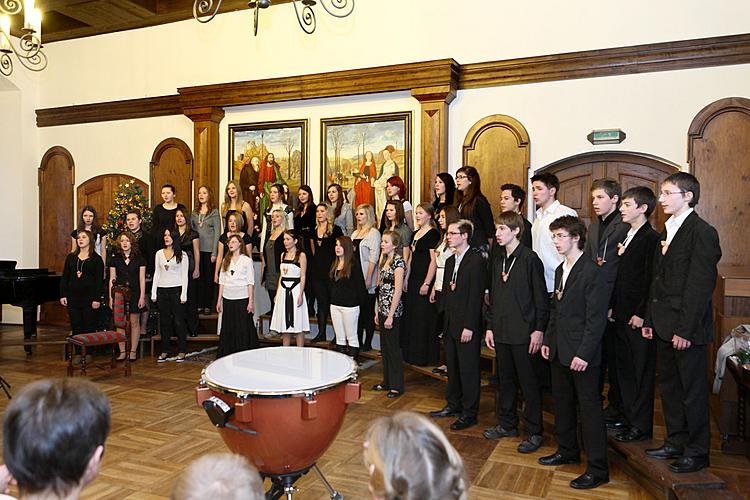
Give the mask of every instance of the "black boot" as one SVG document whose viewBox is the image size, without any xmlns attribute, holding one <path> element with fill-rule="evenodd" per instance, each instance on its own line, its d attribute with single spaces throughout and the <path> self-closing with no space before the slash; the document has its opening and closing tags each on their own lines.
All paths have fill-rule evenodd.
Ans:
<svg viewBox="0 0 750 500">
<path fill-rule="evenodd" d="M 364 342 L 360 342 L 361 350 L 361 352 L 368 352 L 372 350 L 372 340 L 374 335 L 374 331 L 372 332 L 366 332 Z"/>
<path fill-rule="evenodd" d="M 360 349 L 357 347 L 350 347 L 348 355 L 353 358 L 354 362 L 358 362 L 358 356 Z"/>
<path fill-rule="evenodd" d="M 335 350 L 340 353 L 345 354 L 346 354 L 347 349 L 346 345 L 340 345 L 336 344 Z"/>
</svg>

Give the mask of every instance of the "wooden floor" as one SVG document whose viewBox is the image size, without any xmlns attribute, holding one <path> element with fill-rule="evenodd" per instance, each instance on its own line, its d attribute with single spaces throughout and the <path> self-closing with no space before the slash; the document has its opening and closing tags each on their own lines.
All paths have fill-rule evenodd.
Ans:
<svg viewBox="0 0 750 500">
<path fill-rule="evenodd" d="M 113 413 L 112 431 L 107 442 L 103 468 L 97 479 L 84 492 L 84 499 L 159 499 L 168 497 L 177 477 L 189 462 L 206 453 L 227 451 L 223 443 L 202 409 L 196 406 L 193 389 L 198 381 L 202 365 L 193 362 L 158 364 L 148 356 L 134 364 L 132 377 L 126 379 L 120 374 L 91 376 L 110 397 Z M 495 424 L 492 389 L 483 389 L 480 425 L 461 432 L 449 431 L 450 420 L 437 421 L 463 458 L 471 484 L 471 499 L 552 498 L 641 499 L 653 498 L 619 467 L 616 460 L 611 460 L 611 483 L 592 491 L 584 492 L 571 489 L 567 483 L 583 471 L 583 465 L 548 468 L 537 464 L 538 456 L 554 452 L 554 442 L 549 433 L 553 417 L 546 412 L 545 446 L 537 453 L 523 456 L 515 451 L 519 438 L 490 442 L 482 437 L 482 430 Z M 443 407 L 444 383 L 407 369 L 406 392 L 401 398 L 390 400 L 368 388 L 382 379 L 381 363 L 371 363 L 359 373 L 363 389 L 362 399 L 349 407 L 344 425 L 337 438 L 318 464 L 329 481 L 348 499 L 369 499 L 362 457 L 362 442 L 365 431 L 373 418 L 400 410 L 426 412 Z M 0 347 L 0 374 L 17 390 L 26 383 L 43 377 L 66 376 L 61 346 L 41 346 L 28 358 L 21 347 Z M 750 465 L 745 457 L 723 455 L 718 452 L 719 442 L 715 428 L 712 437 L 712 471 L 727 481 L 732 489 L 746 496 L 750 490 Z M 300 491 L 295 499 L 327 499 L 324 487 L 312 473 L 297 482 Z M 0 326 L 0 340 L 20 339 L 20 327 Z M 39 336 L 60 336 L 59 332 L 44 329 Z M 0 392 L 0 409 L 6 409 L 8 402 Z M 657 427 L 656 433 L 663 436 L 663 427 Z"/>
</svg>

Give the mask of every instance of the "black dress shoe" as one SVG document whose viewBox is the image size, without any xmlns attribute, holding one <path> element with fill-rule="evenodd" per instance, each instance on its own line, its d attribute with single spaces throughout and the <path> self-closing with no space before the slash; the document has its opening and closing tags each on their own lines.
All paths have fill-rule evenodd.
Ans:
<svg viewBox="0 0 750 500">
<path fill-rule="evenodd" d="M 683 449 L 666 444 L 661 447 L 652 449 L 646 449 L 645 452 L 647 456 L 651 458 L 664 460 L 671 459 L 676 459 L 681 457 L 683 453 Z"/>
<path fill-rule="evenodd" d="M 609 477 L 607 476 L 597 477 L 587 472 L 575 479 L 570 482 L 570 487 L 577 489 L 591 489 L 600 486 L 609 482 Z"/>
<path fill-rule="evenodd" d="M 519 453 L 526 454 L 534 452 L 538 450 L 541 446 L 543 442 L 543 435 L 530 435 L 518 445 L 517 450 Z"/>
<path fill-rule="evenodd" d="M 488 439 L 500 439 L 506 437 L 517 437 L 519 434 L 517 429 L 512 429 L 508 430 L 504 429 L 500 424 L 496 426 L 483 431 L 483 436 Z"/>
<path fill-rule="evenodd" d="M 451 430 L 457 431 L 465 429 L 473 426 L 477 424 L 477 419 L 472 417 L 460 417 L 450 425 Z"/>
<path fill-rule="evenodd" d="M 551 455 L 546 456 L 538 458 L 538 463 L 542 465 L 549 466 L 555 466 L 569 464 L 580 464 L 580 457 L 564 457 L 561 453 L 556 453 Z"/>
<path fill-rule="evenodd" d="M 606 421 L 605 424 L 607 429 L 609 430 L 622 431 L 627 430 L 629 426 L 623 421 Z"/>
<path fill-rule="evenodd" d="M 679 473 L 687 473 L 699 471 L 710 466 L 708 455 L 703 455 L 701 456 L 687 457 L 683 456 L 670 464 L 669 468 L 672 472 Z"/>
<path fill-rule="evenodd" d="M 631 427 L 628 431 L 622 432 L 616 435 L 615 438 L 616 441 L 625 443 L 630 442 L 635 442 L 647 440 L 651 438 L 651 436 L 644 433 L 635 427 Z"/>
<path fill-rule="evenodd" d="M 440 418 L 456 416 L 460 416 L 462 410 L 460 409 L 449 406 L 445 406 L 443 409 L 436 411 L 430 412 L 428 416 L 435 418 Z"/>
</svg>

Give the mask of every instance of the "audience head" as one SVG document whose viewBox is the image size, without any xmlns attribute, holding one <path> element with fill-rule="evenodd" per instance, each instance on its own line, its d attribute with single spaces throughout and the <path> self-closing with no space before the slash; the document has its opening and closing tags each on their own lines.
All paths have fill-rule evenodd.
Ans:
<svg viewBox="0 0 750 500">
<path fill-rule="evenodd" d="M 578 217 L 567 215 L 555 219 L 550 225 L 550 229 L 557 251 L 562 255 L 567 255 L 575 245 L 579 250 L 583 250 L 586 239 L 586 227 L 583 221 Z"/>
<path fill-rule="evenodd" d="M 463 500 L 468 498 L 468 485 L 461 457 L 436 425 L 425 417 L 411 412 L 399 412 L 394 415 L 377 419 L 367 432 L 364 453 L 364 461 L 369 473 L 369 487 L 373 498 L 387 500 L 415 500 L 428 499 Z"/>
<path fill-rule="evenodd" d="M 446 172 L 437 173 L 434 183 L 434 194 L 436 199 L 439 199 L 441 195 L 445 194 L 444 201 L 445 205 L 453 205 L 455 197 L 456 185 L 452 175 Z"/>
<path fill-rule="evenodd" d="M 227 453 L 216 453 L 205 455 L 191 463 L 179 478 L 171 496 L 171 500 L 264 500 L 263 481 L 257 470 L 243 456 Z"/>
<path fill-rule="evenodd" d="M 532 190 L 532 194 L 535 204 L 539 208 L 546 208 L 556 200 L 560 186 L 557 176 L 550 173 L 544 172 L 535 175 L 531 178 Z"/>
<path fill-rule="evenodd" d="M 592 199 L 592 205 L 597 216 L 606 217 L 618 209 L 621 198 L 621 187 L 618 182 L 610 178 L 602 178 L 594 181 L 591 186 L 590 191 Z"/>
<path fill-rule="evenodd" d="M 667 177 L 662 183 L 659 199 L 664 209 L 665 213 L 670 214 L 676 213 L 686 204 L 690 207 L 694 207 L 698 204 L 700 196 L 700 184 L 696 177 L 686 172 L 677 172 Z"/>
<path fill-rule="evenodd" d="M 496 230 L 495 235 L 496 240 L 499 245 L 504 246 L 508 244 L 514 239 L 520 239 L 524 231 L 524 226 L 523 219 L 517 211 L 503 211 L 495 217 L 495 226 Z"/>
<path fill-rule="evenodd" d="M 501 211 L 510 211 L 521 212 L 524 203 L 526 199 L 526 193 L 524 189 L 517 185 L 508 183 L 501 186 L 500 205 Z"/>
<path fill-rule="evenodd" d="M 644 186 L 637 186 L 627 190 L 622 196 L 622 201 L 620 207 L 620 211 L 623 222 L 630 224 L 636 221 L 641 214 L 647 219 L 653 212 L 656 205 L 656 198 L 652 190 Z"/>
<path fill-rule="evenodd" d="M 40 495 L 50 498 L 77 497 L 77 492 L 93 480 L 99 470 L 104 450 L 104 444 L 110 430 L 111 412 L 108 399 L 93 383 L 83 378 L 42 379 L 27 385 L 12 399 L 5 413 L 3 432 L 3 451 L 5 464 L 18 485 L 21 496 Z"/>
</svg>

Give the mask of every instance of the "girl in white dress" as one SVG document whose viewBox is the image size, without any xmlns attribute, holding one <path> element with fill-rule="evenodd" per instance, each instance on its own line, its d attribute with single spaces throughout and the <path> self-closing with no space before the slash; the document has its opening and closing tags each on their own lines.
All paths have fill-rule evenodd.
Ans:
<svg viewBox="0 0 750 500">
<path fill-rule="evenodd" d="M 285 250 L 281 258 L 279 284 L 277 290 L 270 329 L 282 334 L 284 347 L 291 345 L 291 335 L 296 335 L 296 344 L 299 348 L 304 346 L 304 333 L 310 330 L 307 305 L 304 293 L 307 262 L 306 255 L 302 252 L 301 241 L 290 229 L 283 233 L 283 242 Z"/>
</svg>

